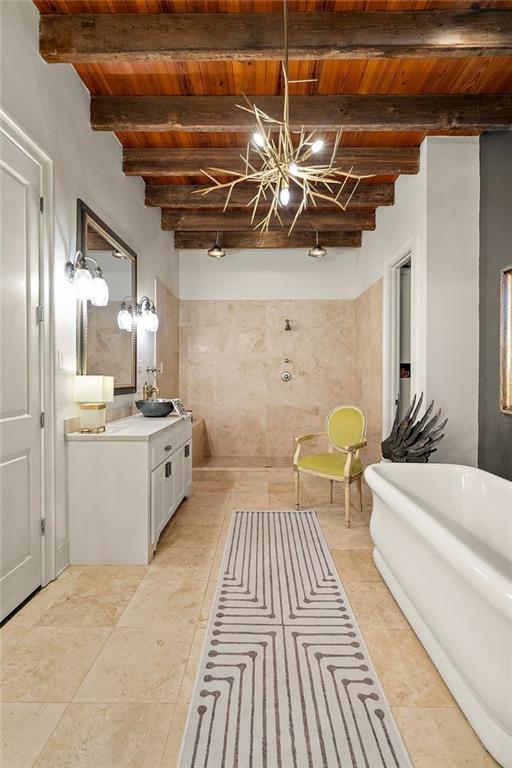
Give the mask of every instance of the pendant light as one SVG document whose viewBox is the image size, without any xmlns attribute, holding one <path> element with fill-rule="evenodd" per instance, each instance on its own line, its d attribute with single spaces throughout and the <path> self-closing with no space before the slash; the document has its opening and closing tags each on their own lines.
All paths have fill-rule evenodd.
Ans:
<svg viewBox="0 0 512 768">
<path fill-rule="evenodd" d="M 217 230 L 216 236 L 216 240 L 213 246 L 207 250 L 207 254 L 209 257 L 218 259 L 226 256 L 226 250 L 220 246 L 219 241 L 219 233 Z"/>
<path fill-rule="evenodd" d="M 314 246 L 308 250 L 308 257 L 319 259 L 324 258 L 327 254 L 327 250 L 319 244 L 318 231 L 316 231 L 316 242 Z"/>
</svg>

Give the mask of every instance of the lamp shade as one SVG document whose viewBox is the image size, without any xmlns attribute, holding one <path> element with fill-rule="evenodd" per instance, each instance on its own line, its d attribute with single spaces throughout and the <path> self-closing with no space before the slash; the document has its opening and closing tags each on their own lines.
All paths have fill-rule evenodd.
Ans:
<svg viewBox="0 0 512 768">
<path fill-rule="evenodd" d="M 77 375 L 74 380 L 74 400 L 77 402 L 94 402 L 99 403 L 112 402 L 114 398 L 114 377 L 110 376 L 84 375 Z"/>
</svg>

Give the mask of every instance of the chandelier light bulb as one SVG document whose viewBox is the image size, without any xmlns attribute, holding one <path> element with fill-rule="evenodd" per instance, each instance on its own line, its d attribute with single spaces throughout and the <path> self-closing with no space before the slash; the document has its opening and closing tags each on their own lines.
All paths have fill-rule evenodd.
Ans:
<svg viewBox="0 0 512 768">
<path fill-rule="evenodd" d="M 296 163 L 290 163 L 289 167 L 288 168 L 289 173 L 294 176 L 297 175 L 299 169 Z"/>
<path fill-rule="evenodd" d="M 265 140 L 263 136 L 259 132 L 255 132 L 252 137 L 255 144 L 259 147 L 263 147 L 265 144 Z"/>
<path fill-rule="evenodd" d="M 288 186 L 283 186 L 280 191 L 279 196 L 280 201 L 283 206 L 287 206 L 289 204 L 290 200 L 290 191 Z"/>
<path fill-rule="evenodd" d="M 319 152 L 323 149 L 324 145 L 324 141 L 321 139 L 316 139 L 311 146 L 311 151 L 314 155 L 315 154 Z"/>
</svg>

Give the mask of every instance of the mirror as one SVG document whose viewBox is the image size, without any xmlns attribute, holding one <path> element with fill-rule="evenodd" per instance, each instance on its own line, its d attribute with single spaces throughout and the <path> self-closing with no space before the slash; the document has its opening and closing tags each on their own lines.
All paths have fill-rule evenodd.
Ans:
<svg viewBox="0 0 512 768">
<path fill-rule="evenodd" d="M 82 201 L 78 199 L 77 214 L 77 248 L 87 259 L 87 267 L 93 273 L 97 261 L 108 287 L 109 296 L 106 306 L 95 306 L 89 301 L 79 301 L 77 329 L 78 335 L 78 375 L 106 375 L 114 377 L 114 395 L 136 393 L 136 324 L 128 331 L 118 328 L 117 317 L 124 299 L 127 306 L 136 306 L 136 253 L 128 246 Z"/>
</svg>

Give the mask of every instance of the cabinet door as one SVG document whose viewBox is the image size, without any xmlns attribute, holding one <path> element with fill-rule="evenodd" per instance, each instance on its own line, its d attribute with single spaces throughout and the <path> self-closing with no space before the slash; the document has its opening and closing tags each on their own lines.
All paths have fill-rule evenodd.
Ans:
<svg viewBox="0 0 512 768">
<path fill-rule="evenodd" d="M 177 452 L 164 464 L 165 470 L 165 491 L 164 504 L 165 508 L 164 519 L 164 525 L 169 521 L 177 507 L 176 491 L 177 477 Z"/>
<path fill-rule="evenodd" d="M 188 495 L 190 491 L 192 483 L 192 441 L 190 440 L 184 447 L 184 495 Z"/>
<path fill-rule="evenodd" d="M 158 540 L 161 532 L 166 523 L 167 493 L 167 489 L 166 464 L 164 463 L 151 472 L 151 541 L 154 545 Z"/>
<path fill-rule="evenodd" d="M 184 494 L 184 450 L 182 446 L 176 453 L 176 462 L 177 466 L 176 477 L 176 499 L 178 505 L 183 498 Z"/>
</svg>

